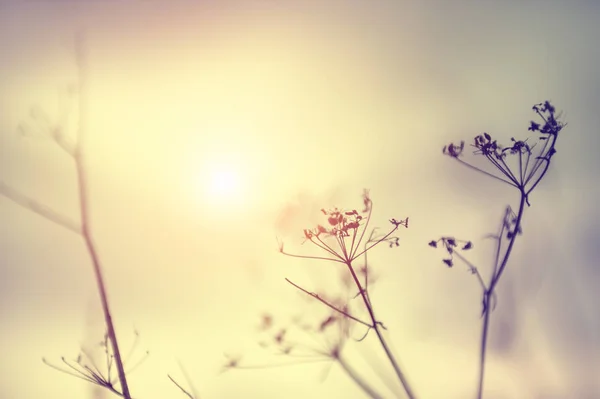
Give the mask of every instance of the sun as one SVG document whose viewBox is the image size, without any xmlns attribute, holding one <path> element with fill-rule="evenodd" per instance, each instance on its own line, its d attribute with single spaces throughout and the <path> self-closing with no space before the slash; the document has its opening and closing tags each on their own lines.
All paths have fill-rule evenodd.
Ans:
<svg viewBox="0 0 600 399">
<path fill-rule="evenodd" d="M 226 207 L 230 208 L 231 206 L 240 204 L 242 202 L 246 188 L 246 180 L 241 165 L 237 162 L 222 160 L 220 161 L 212 161 L 205 165 L 200 184 L 205 203 L 217 208 Z"/>
<path fill-rule="evenodd" d="M 219 166 L 210 172 L 209 179 L 207 183 L 207 193 L 209 197 L 218 200 L 226 200 L 240 194 L 241 183 L 239 173 L 231 167 Z"/>
<path fill-rule="evenodd" d="M 264 199 L 262 194 L 267 183 L 265 173 L 274 169 L 265 167 L 268 161 L 266 156 L 259 156 L 258 151 L 250 151 L 249 145 L 244 152 L 236 148 L 220 148 L 216 145 L 207 149 L 190 164 L 188 169 L 191 173 L 187 175 L 186 189 L 191 191 L 194 201 L 204 212 L 222 218 L 224 214 L 233 217 L 254 214 L 257 206 L 262 206 Z"/>
</svg>

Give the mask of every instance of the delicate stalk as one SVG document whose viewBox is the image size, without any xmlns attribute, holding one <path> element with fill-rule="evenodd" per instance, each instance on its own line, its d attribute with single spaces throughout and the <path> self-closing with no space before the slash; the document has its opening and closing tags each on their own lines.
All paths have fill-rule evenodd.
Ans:
<svg viewBox="0 0 600 399">
<path fill-rule="evenodd" d="M 108 297 L 101 264 L 99 258 L 89 227 L 89 212 L 87 182 L 85 172 L 82 148 L 85 137 L 86 105 L 84 100 L 86 93 L 86 80 L 84 74 L 87 71 L 82 46 L 81 36 L 77 37 L 76 46 L 77 61 L 79 74 L 79 125 L 76 145 L 74 155 L 79 190 L 78 192 L 79 198 L 81 231 L 92 262 L 96 281 L 99 293 L 108 335 L 111 342 L 114 357 L 123 396 L 126 399 L 131 399 L 128 384 L 113 322 L 108 301 Z"/>
<path fill-rule="evenodd" d="M 79 235 L 81 234 L 81 229 L 77 223 L 49 207 L 27 196 L 10 186 L 1 181 L 0 182 L 0 195 L 2 195 L 24 208 L 29 210 L 62 227 L 70 231 Z"/>
<path fill-rule="evenodd" d="M 511 236 L 507 249 L 501 262 L 496 272 L 493 274 L 489 284 L 489 288 L 484 293 L 484 304 L 485 308 L 481 338 L 479 372 L 477 394 L 477 398 L 481 399 L 483 394 L 486 355 L 487 349 L 487 343 L 489 328 L 489 324 L 491 316 L 490 300 L 494 294 L 496 286 L 507 264 L 519 231 L 525 208 L 526 196 L 522 190 L 520 202 L 513 234 Z"/>
<path fill-rule="evenodd" d="M 347 266 L 351 274 L 366 307 L 372 322 L 372 327 L 376 332 L 378 339 L 388 358 L 407 395 L 410 399 L 414 399 L 415 396 L 406 378 L 401 370 L 399 365 L 388 345 L 380 330 L 381 324 L 377 322 L 374 313 L 374 311 L 362 286 L 352 266 L 351 262 L 347 262 Z"/>
<path fill-rule="evenodd" d="M 484 295 L 484 300 L 486 305 L 484 314 L 480 348 L 480 358 L 479 371 L 478 382 L 477 399 L 482 399 L 483 391 L 485 368 L 486 354 L 488 333 L 491 310 L 489 306 L 489 301 L 491 297 L 487 291 Z"/>
<path fill-rule="evenodd" d="M 350 378 L 370 397 L 374 399 L 382 399 L 383 397 L 379 394 L 361 377 L 357 373 L 340 355 L 336 359 L 338 363 Z"/>
<path fill-rule="evenodd" d="M 353 316 L 347 312 L 331 304 L 322 298 L 317 294 L 308 291 L 293 282 L 287 278 L 285 278 L 286 281 L 296 288 L 322 303 L 333 310 L 350 319 L 367 327 L 372 328 L 372 325 L 361 320 Z"/>
<path fill-rule="evenodd" d="M 524 141 L 519 141 L 512 137 L 513 146 L 503 149 L 487 132 L 475 137 L 474 146 L 477 150 L 475 154 L 484 155 L 492 165 L 511 181 L 506 180 L 463 161 L 459 158 L 464 148 L 464 140 L 458 145 L 453 143 L 444 147 L 443 153 L 472 169 L 495 179 L 516 187 L 520 194 L 520 203 L 517 213 L 514 218 L 510 206 L 507 207 L 497 239 L 497 246 L 493 271 L 487 288 L 477 271 L 477 275 L 483 288 L 483 324 L 481 338 L 479 376 L 477 398 L 482 399 L 483 391 L 487 345 L 491 315 L 490 302 L 495 294 L 495 289 L 506 267 L 517 237 L 521 231 L 521 224 L 526 203 L 530 207 L 529 195 L 537 186 L 548 171 L 552 156 L 556 153 L 555 146 L 558 135 L 565 125 L 557 120 L 555 116 L 555 108 L 547 101 L 533 106 L 533 110 L 543 119 L 543 125 L 532 121 L 528 130 L 542 134 L 541 140 L 545 141 L 539 156 L 536 156 L 530 169 L 531 151 L 535 144 L 531 147 Z M 503 159 L 507 150 L 512 154 L 518 154 L 518 177 Z M 442 240 L 451 256 L 442 261 L 451 268 L 455 245 L 454 240 L 450 245 L 443 237 Z M 507 231 L 508 246 L 500 262 L 501 246 L 505 231 Z M 430 241 L 430 246 L 436 247 L 439 240 Z M 475 267 L 467 263 L 472 271 L 476 271 Z M 456 253 L 457 256 L 466 261 L 460 254 Z M 525 152 L 526 156 L 525 163 L 523 157 Z"/>
</svg>

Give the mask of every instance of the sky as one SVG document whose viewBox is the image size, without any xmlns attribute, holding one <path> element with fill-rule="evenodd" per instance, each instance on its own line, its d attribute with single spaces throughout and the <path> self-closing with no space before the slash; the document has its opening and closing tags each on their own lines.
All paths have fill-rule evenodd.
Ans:
<svg viewBox="0 0 600 399">
<path fill-rule="evenodd" d="M 284 326 L 299 341 L 313 348 L 332 338 L 293 330 L 296 320 L 318 324 L 327 311 L 286 282 L 286 277 L 309 290 L 333 296 L 344 293 L 338 265 L 286 257 L 278 252 L 278 240 L 293 253 L 312 253 L 301 232 L 320 223 L 320 208 L 360 208 L 363 189 L 368 189 L 374 202 L 372 225 L 387 228 L 389 218 L 410 218 L 410 227 L 399 231 L 399 248 L 376 247 L 368 259 L 377 279 L 370 294 L 391 344 L 419 398 L 466 398 L 475 394 L 481 303 L 480 289 L 463 264 L 449 269 L 442 264 L 443 253 L 426 245 L 443 234 L 474 240 L 473 263 L 489 274 L 494 248 L 484 237 L 496 230 L 506 205 L 518 206 L 518 193 L 443 156 L 442 146 L 488 132 L 507 144 L 511 137 L 536 139 L 528 129 L 533 104 L 550 99 L 566 121 L 549 173 L 533 194 L 511 262 L 498 287 L 498 304 L 492 318 L 485 398 L 600 398 L 600 315 L 598 308 L 600 218 L 598 212 L 600 53 L 600 3 L 590 1 L 288 1 L 159 2 L 155 1 L 0 1 L 0 182 L 74 220 L 78 220 L 77 184 L 74 164 L 31 116 L 43 114 L 74 140 L 78 123 L 75 33 L 83 30 L 86 56 L 85 160 L 90 200 L 90 225 L 104 270 L 117 333 L 125 354 L 140 339 L 127 363 L 133 366 L 148 351 L 148 359 L 129 376 L 134 398 L 186 397 L 167 378 L 167 374 L 185 384 L 184 368 L 201 398 L 366 397 L 339 367 L 326 362 L 288 365 L 302 360 L 283 356 L 260 346 Z M 43 364 L 42 357 L 58 365 L 62 356 L 74 360 L 82 347 L 98 351 L 104 328 L 89 256 L 80 237 L 0 195 L 0 398 L 107 398 L 111 396 Z M 398 389 L 373 334 L 356 343 L 363 332 L 356 326 L 343 354 L 388 398 Z M 261 331 L 261 318 L 267 313 L 274 319 L 274 331 Z M 222 370 L 232 357 L 244 366 L 264 368 Z"/>
</svg>

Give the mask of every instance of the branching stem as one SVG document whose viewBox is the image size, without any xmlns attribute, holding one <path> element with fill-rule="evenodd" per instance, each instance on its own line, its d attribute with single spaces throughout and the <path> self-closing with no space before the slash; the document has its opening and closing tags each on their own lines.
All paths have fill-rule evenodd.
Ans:
<svg viewBox="0 0 600 399">
<path fill-rule="evenodd" d="M 373 308 L 354 270 L 351 262 L 347 262 L 346 264 L 351 274 L 366 307 L 372 322 L 372 327 L 377 335 L 378 339 L 388 358 L 409 399 L 414 399 L 415 396 L 406 378 L 401 370 L 399 365 L 388 345 L 380 329 L 381 325 L 376 320 Z"/>
<path fill-rule="evenodd" d="M 489 330 L 489 326 L 491 315 L 490 299 L 494 296 L 496 286 L 507 264 L 515 242 L 518 235 L 517 231 L 519 231 L 525 208 L 526 198 L 526 194 L 521 190 L 521 197 L 513 233 L 510 238 L 508 246 L 500 264 L 491 278 L 488 289 L 484 291 L 484 314 L 482 332 L 481 336 L 480 355 L 479 373 L 477 393 L 477 398 L 482 399 L 483 395 L 483 391 L 485 370 L 485 364 L 487 348 L 487 342 Z"/>
</svg>

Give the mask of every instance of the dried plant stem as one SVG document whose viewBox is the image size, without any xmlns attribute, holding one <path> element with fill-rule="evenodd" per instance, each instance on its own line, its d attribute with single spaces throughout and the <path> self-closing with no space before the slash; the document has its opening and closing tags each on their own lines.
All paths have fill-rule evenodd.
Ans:
<svg viewBox="0 0 600 399">
<path fill-rule="evenodd" d="M 75 146 L 74 157 L 77 175 L 80 211 L 81 227 L 81 232 L 92 261 L 96 280 L 107 329 L 108 338 L 110 339 L 116 366 L 123 396 L 126 399 L 131 399 L 131 395 L 129 389 L 122 359 L 108 301 L 106 286 L 103 275 L 102 268 L 91 234 L 89 227 L 89 215 L 87 181 L 86 178 L 84 160 L 82 149 L 85 135 L 87 117 L 86 112 L 86 88 L 87 80 L 85 75 L 87 71 L 86 61 L 83 46 L 82 34 L 80 31 L 76 38 L 76 53 L 78 72 L 79 127 L 78 127 L 77 142 Z"/>
<path fill-rule="evenodd" d="M 483 390 L 485 370 L 485 366 L 488 334 L 489 325 L 491 310 L 488 305 L 484 313 L 482 333 L 481 337 L 480 356 L 477 398 L 481 399 L 483 394 Z M 485 303 L 489 304 L 490 297 L 489 292 L 485 292 L 484 297 Z"/>
<path fill-rule="evenodd" d="M 324 304 L 328 307 L 337 312 L 350 319 L 368 327 L 371 328 L 371 324 L 365 322 L 353 316 L 347 312 L 331 304 L 322 298 L 317 294 L 308 291 L 286 278 L 285 279 L 286 281 L 298 289 L 317 300 Z"/>
<path fill-rule="evenodd" d="M 79 185 L 81 226 L 79 227 L 68 218 L 54 211 L 50 208 L 33 199 L 28 197 L 0 181 L 0 194 L 11 200 L 18 205 L 35 213 L 54 223 L 67 229 L 83 237 L 87 249 L 93 264 L 94 271 L 105 319 L 108 335 L 110 339 L 121 386 L 123 391 L 122 396 L 126 399 L 131 399 L 128 387 L 123 364 L 109 307 L 105 283 L 103 278 L 102 269 L 96 249 L 89 229 L 88 216 L 88 210 L 86 184 L 83 165 L 80 158 L 76 156 L 76 165 Z"/>
<path fill-rule="evenodd" d="M 189 398 L 192 399 L 196 399 L 193 395 L 193 394 L 189 392 L 183 387 L 175 380 L 169 375 L 167 375 L 170 380 Z"/>
<path fill-rule="evenodd" d="M 0 181 L 0 194 L 11 200 L 15 203 L 79 235 L 83 238 L 92 262 L 105 320 L 108 336 L 111 342 L 115 362 L 122 391 L 121 395 L 126 399 L 131 399 L 123 363 L 114 326 L 111 315 L 106 287 L 98 254 L 89 227 L 89 213 L 87 183 L 84 164 L 84 158 L 82 154 L 82 144 L 84 140 L 85 108 L 85 88 L 86 80 L 84 75 L 86 71 L 81 34 L 76 37 L 76 52 L 78 72 L 79 106 L 79 124 L 76 144 L 72 150 L 64 146 L 64 137 L 56 132 L 52 134 L 52 138 L 70 156 L 74 159 L 76 169 L 78 188 L 80 221 L 79 225 L 67 217 L 55 211 L 51 208 L 29 197 Z M 114 393 L 116 391 L 109 387 Z"/>
<path fill-rule="evenodd" d="M 43 217 L 48 220 L 69 230 L 77 234 L 81 234 L 81 230 L 77 223 L 73 221 L 69 218 L 55 211 L 49 207 L 27 196 L 1 181 L 0 182 L 0 194 L 17 204 Z"/>
<path fill-rule="evenodd" d="M 350 378 L 370 397 L 374 399 L 382 399 L 383 397 L 379 394 L 362 378 L 357 373 L 340 355 L 336 359 L 338 363 Z"/>
<path fill-rule="evenodd" d="M 76 157 L 76 163 L 79 186 L 80 207 L 81 219 L 81 234 L 84 240 L 93 265 L 94 273 L 99 293 L 109 339 L 110 339 L 123 396 L 126 399 L 131 399 L 123 363 L 112 318 L 108 301 L 108 297 L 104 280 L 101 264 L 99 258 L 89 227 L 87 195 L 87 188 L 83 165 L 79 153 Z"/>
<path fill-rule="evenodd" d="M 504 257 L 500 265 L 498 271 L 494 275 L 489 285 L 489 291 L 493 292 L 507 264 L 515 242 L 519 231 L 524 213 L 527 196 L 524 192 L 521 192 L 521 197 L 518 211 L 514 228 L 515 230 L 514 234 L 511 236 L 509 244 Z"/>
<path fill-rule="evenodd" d="M 489 288 L 484 291 L 484 311 L 483 324 L 481 338 L 479 372 L 477 398 L 482 399 L 484 382 L 486 354 L 487 350 L 487 342 L 492 308 L 489 305 L 491 300 L 494 295 L 495 289 L 500 278 L 507 264 L 515 243 L 524 213 L 527 196 L 522 189 L 520 202 L 515 224 L 514 231 L 510 238 L 508 246 L 500 264 L 495 264 L 494 273 L 491 278 Z M 500 237 L 497 245 L 500 245 Z M 502 235 L 503 229 L 500 230 Z"/>
<path fill-rule="evenodd" d="M 372 327 L 377 335 L 378 339 L 388 358 L 409 399 L 414 399 L 415 396 L 408 382 L 397 361 L 389 347 L 381 331 L 381 324 L 377 322 L 374 313 L 374 311 L 368 298 L 366 292 L 363 288 L 354 270 L 351 262 L 347 262 L 346 264 L 350 272 L 357 287 L 369 314 L 372 324 L 371 329 Z"/>
</svg>

